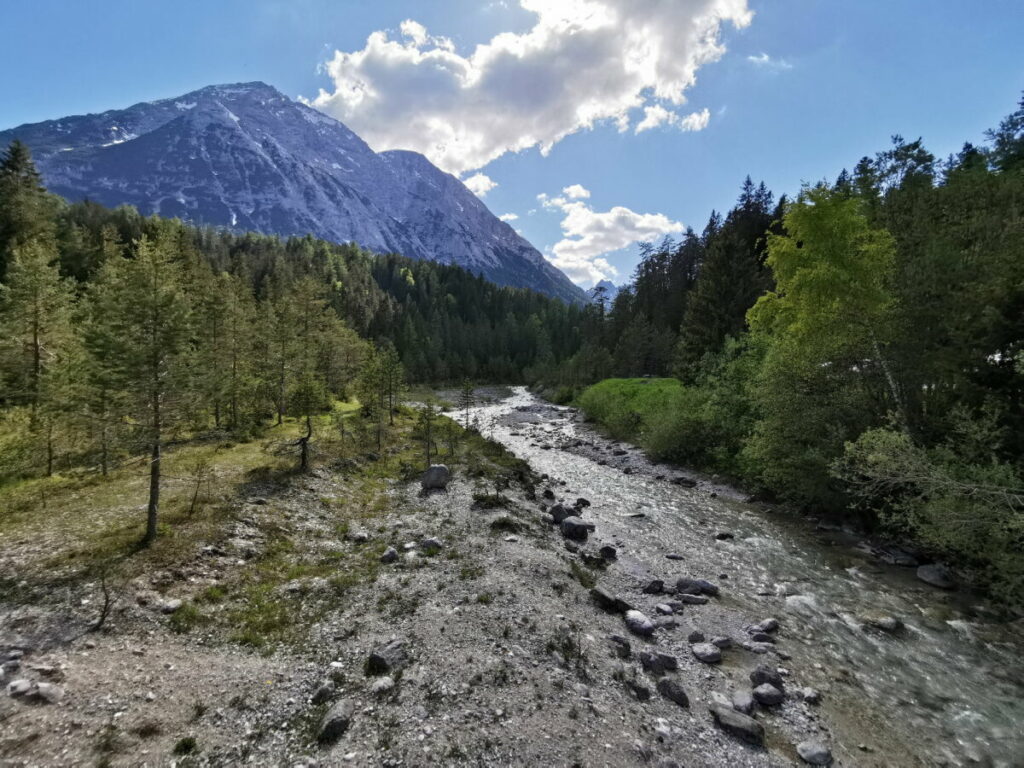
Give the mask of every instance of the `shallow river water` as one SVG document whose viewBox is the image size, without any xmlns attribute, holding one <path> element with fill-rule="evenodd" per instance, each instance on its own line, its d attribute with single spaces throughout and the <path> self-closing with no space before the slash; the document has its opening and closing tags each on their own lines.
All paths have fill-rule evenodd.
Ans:
<svg viewBox="0 0 1024 768">
<path fill-rule="evenodd" d="M 961 594 L 943 592 L 917 581 L 913 569 L 888 566 L 855 547 L 856 539 L 816 531 L 812 525 L 742 502 L 735 493 L 702 482 L 695 490 L 675 485 L 650 473 L 680 474 L 668 467 L 653 468 L 637 453 L 632 474 L 558 447 L 581 440 L 607 445 L 573 409 L 550 407 L 520 387 L 508 398 L 473 409 L 484 434 L 594 503 L 588 511 L 602 538 L 624 543 L 619 565 L 642 577 L 665 572 L 665 553 L 680 553 L 695 576 L 729 573 L 729 599 L 752 616 L 776 615 L 787 629 L 786 647 L 802 682 L 826 690 L 826 709 L 838 738 L 855 740 L 849 749 L 862 745 L 864 765 L 969 765 L 1024 766 L 1024 676 L 1020 625 L 993 622 Z M 906 625 L 897 635 L 863 628 L 865 616 L 895 616 Z M 732 532 L 733 540 L 715 541 L 716 531 Z"/>
</svg>

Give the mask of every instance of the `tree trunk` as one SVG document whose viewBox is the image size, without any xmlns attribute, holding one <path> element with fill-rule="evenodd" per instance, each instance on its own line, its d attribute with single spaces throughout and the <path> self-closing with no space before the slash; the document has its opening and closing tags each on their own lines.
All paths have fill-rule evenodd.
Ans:
<svg viewBox="0 0 1024 768">
<path fill-rule="evenodd" d="M 154 439 L 151 458 L 149 500 L 147 510 L 147 527 L 145 536 L 142 545 L 147 546 L 155 540 L 157 533 L 161 475 L 161 440 L 158 431 Z"/>
<path fill-rule="evenodd" d="M 300 454 L 300 471 L 304 473 L 308 471 L 309 465 L 309 444 L 313 431 L 312 427 L 311 416 L 307 414 L 306 419 L 306 435 L 299 438 Z"/>
</svg>

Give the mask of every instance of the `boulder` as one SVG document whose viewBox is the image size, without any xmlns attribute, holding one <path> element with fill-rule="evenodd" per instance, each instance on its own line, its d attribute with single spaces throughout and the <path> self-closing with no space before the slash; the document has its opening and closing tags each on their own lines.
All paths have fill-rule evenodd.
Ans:
<svg viewBox="0 0 1024 768">
<path fill-rule="evenodd" d="M 678 601 L 685 604 L 698 605 L 703 605 L 708 602 L 708 598 L 703 595 L 699 595 L 684 593 L 677 596 Z"/>
<path fill-rule="evenodd" d="M 830 751 L 823 743 L 813 740 L 807 740 L 796 745 L 797 753 L 803 761 L 811 765 L 822 766 L 829 766 L 832 762 L 832 755 Z"/>
<path fill-rule="evenodd" d="M 903 628 L 903 624 L 901 620 L 895 617 L 888 615 L 880 616 L 868 616 L 863 618 L 864 625 L 890 634 L 898 632 Z"/>
<path fill-rule="evenodd" d="M 779 622 L 774 618 L 768 618 L 749 627 L 749 631 L 754 632 L 758 632 L 769 633 L 777 631 L 779 627 Z"/>
<path fill-rule="evenodd" d="M 639 657 L 640 662 L 643 669 L 650 674 L 659 675 L 667 671 L 673 671 L 678 669 L 678 662 L 674 656 L 665 653 L 645 650 L 640 652 Z"/>
<path fill-rule="evenodd" d="M 698 643 L 691 646 L 691 650 L 694 656 L 700 661 L 707 664 L 712 664 L 719 663 L 722 658 L 721 650 L 715 645 L 708 643 Z"/>
<path fill-rule="evenodd" d="M 727 636 L 717 636 L 712 638 L 710 642 L 721 649 L 726 649 L 732 647 L 732 639 Z"/>
<path fill-rule="evenodd" d="M 763 683 L 754 688 L 752 692 L 753 698 L 759 703 L 766 706 L 775 706 L 781 704 L 785 698 L 783 691 L 769 683 Z"/>
<path fill-rule="evenodd" d="M 585 541 L 589 533 L 595 529 L 594 524 L 586 521 L 576 516 L 570 516 L 561 521 L 561 531 L 563 536 L 570 539 L 578 541 Z"/>
<path fill-rule="evenodd" d="M 382 554 L 380 557 L 380 562 L 386 564 L 394 563 L 399 559 L 399 555 L 397 551 L 394 547 L 389 546 Z"/>
<path fill-rule="evenodd" d="M 680 595 L 688 594 L 693 595 L 705 595 L 717 596 L 719 593 L 719 587 L 704 579 L 700 579 L 680 578 L 676 584 L 676 592 Z"/>
<path fill-rule="evenodd" d="M 754 708 L 754 699 L 750 692 L 743 690 L 736 690 L 731 697 L 731 705 L 734 710 L 743 714 L 751 715 Z"/>
<path fill-rule="evenodd" d="M 709 709 L 717 725 L 725 732 L 755 746 L 762 746 L 764 742 L 764 729 L 762 725 L 751 717 L 722 704 L 716 703 L 711 705 Z"/>
<path fill-rule="evenodd" d="M 599 550 L 599 554 L 602 559 L 608 561 L 617 560 L 617 548 L 611 545 L 602 545 Z"/>
<path fill-rule="evenodd" d="M 612 652 L 615 657 L 623 659 L 628 659 L 631 655 L 631 646 L 629 640 L 621 635 L 614 634 L 607 637 L 612 647 Z"/>
<path fill-rule="evenodd" d="M 760 664 L 750 673 L 749 678 L 752 685 L 756 687 L 766 683 L 773 686 L 781 691 L 785 690 L 782 676 L 777 670 L 765 664 Z"/>
<path fill-rule="evenodd" d="M 311 697 L 311 703 L 317 705 L 325 703 L 333 698 L 336 692 L 336 683 L 332 680 L 324 680 Z"/>
<path fill-rule="evenodd" d="M 664 590 L 664 582 L 658 578 L 650 581 L 643 587 L 642 592 L 645 594 L 661 594 Z"/>
<path fill-rule="evenodd" d="M 420 544 L 420 551 L 427 555 L 433 555 L 440 551 L 443 547 L 442 541 L 435 537 L 427 537 Z"/>
<path fill-rule="evenodd" d="M 394 640 L 373 650 L 366 661 L 366 672 L 370 675 L 381 675 L 399 670 L 407 665 L 409 661 L 404 642 L 400 640 Z"/>
<path fill-rule="evenodd" d="M 350 700 L 345 699 L 337 702 L 326 712 L 321 722 L 318 734 L 318 741 L 325 744 L 337 741 L 348 729 L 355 712 L 355 704 Z"/>
<path fill-rule="evenodd" d="M 646 637 L 650 636 L 654 633 L 655 627 L 654 623 L 644 614 L 636 609 L 625 611 L 624 620 L 628 629 L 635 634 Z"/>
<path fill-rule="evenodd" d="M 684 688 L 675 680 L 667 677 L 663 677 L 657 682 L 656 689 L 663 697 L 673 702 L 682 707 L 689 707 L 689 700 Z"/>
<path fill-rule="evenodd" d="M 451 475 L 447 466 L 439 464 L 430 466 L 424 473 L 421 479 L 421 486 L 423 491 L 440 490 L 446 490 L 447 486 L 451 479 Z"/>
<path fill-rule="evenodd" d="M 945 565 L 938 563 L 922 565 L 917 568 L 916 574 L 919 579 L 930 585 L 941 589 L 950 590 L 956 588 L 956 582 L 950 570 Z"/>
<path fill-rule="evenodd" d="M 561 504 L 556 504 L 551 507 L 549 511 L 554 523 L 559 524 L 568 517 L 576 516 L 577 515 L 576 511 Z"/>
<path fill-rule="evenodd" d="M 631 604 L 600 586 L 595 586 L 590 590 L 590 594 L 593 600 L 603 609 L 610 612 L 620 613 L 624 613 L 633 609 Z"/>
</svg>

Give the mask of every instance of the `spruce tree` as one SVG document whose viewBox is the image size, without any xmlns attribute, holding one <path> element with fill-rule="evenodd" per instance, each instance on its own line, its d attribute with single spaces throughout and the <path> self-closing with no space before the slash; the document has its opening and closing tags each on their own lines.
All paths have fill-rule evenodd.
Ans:
<svg viewBox="0 0 1024 768">
<path fill-rule="evenodd" d="M 27 146 L 18 140 L 13 140 L 0 159 L 0 282 L 4 279 L 8 263 L 13 256 L 15 249 L 35 241 L 52 242 L 55 238 L 55 215 L 57 208 L 57 200 L 46 192 Z"/>
</svg>

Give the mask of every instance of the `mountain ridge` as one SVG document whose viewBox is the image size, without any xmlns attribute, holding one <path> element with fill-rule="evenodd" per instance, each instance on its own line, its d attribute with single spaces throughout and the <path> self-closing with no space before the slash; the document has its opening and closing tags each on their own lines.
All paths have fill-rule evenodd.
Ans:
<svg viewBox="0 0 1024 768">
<path fill-rule="evenodd" d="M 400 149 L 377 153 L 345 125 L 259 81 L 207 86 L 183 95 L 96 113 L 27 124 L 0 132 L 0 145 L 19 138 L 31 148 L 48 189 L 71 200 L 89 199 L 111 206 L 130 203 L 146 214 L 178 217 L 194 223 L 287 236 L 313 235 L 338 242 L 353 241 L 367 249 L 462 266 L 499 284 L 529 288 L 572 302 L 586 302 L 586 295 L 510 226 L 500 220 L 455 177 L 438 169 L 424 155 Z"/>
</svg>

